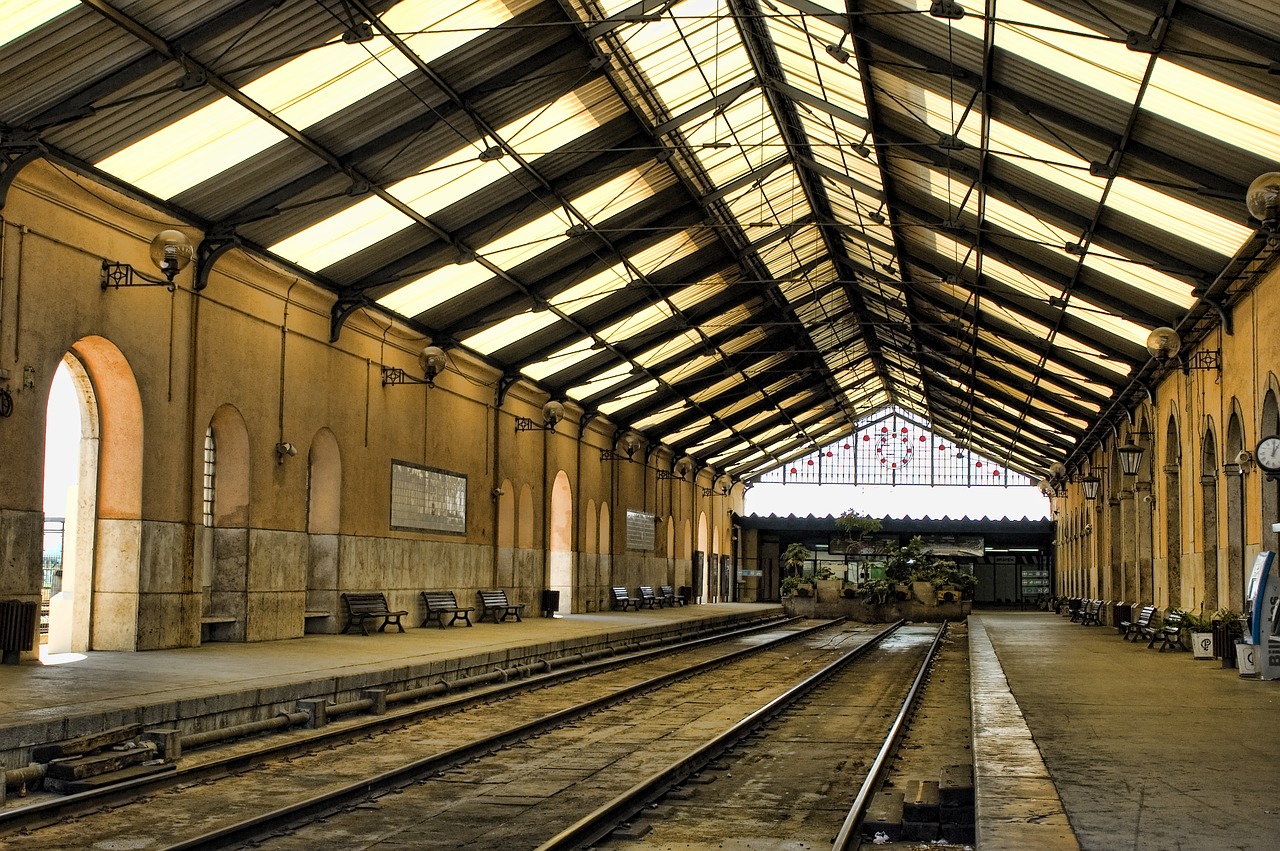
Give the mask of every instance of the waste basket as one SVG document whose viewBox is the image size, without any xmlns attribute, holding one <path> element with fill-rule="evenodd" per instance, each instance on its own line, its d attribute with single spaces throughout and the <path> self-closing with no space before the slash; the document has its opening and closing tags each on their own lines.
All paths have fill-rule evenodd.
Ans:
<svg viewBox="0 0 1280 851">
<path fill-rule="evenodd" d="M 682 600 L 684 605 L 690 605 L 692 602 L 692 586 L 680 586 L 679 591 L 679 595 Z"/>
<path fill-rule="evenodd" d="M 1113 607 L 1111 625 L 1118 629 L 1120 624 L 1124 622 L 1131 622 L 1133 617 L 1132 613 L 1133 609 L 1133 604 L 1121 602 L 1117 602 Z"/>
<path fill-rule="evenodd" d="M 560 591 L 556 590 L 543 590 L 541 597 L 541 608 L 543 617 L 555 617 L 559 607 L 560 601 Z"/>
</svg>

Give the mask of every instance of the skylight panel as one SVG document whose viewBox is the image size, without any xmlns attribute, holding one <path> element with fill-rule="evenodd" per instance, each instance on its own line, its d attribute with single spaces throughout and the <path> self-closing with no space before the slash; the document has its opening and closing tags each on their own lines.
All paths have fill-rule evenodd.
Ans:
<svg viewBox="0 0 1280 851">
<path fill-rule="evenodd" d="M 1158 59 L 1141 105 L 1145 109 L 1242 150 L 1249 151 L 1274 162 L 1280 162 L 1280 138 L 1274 129 L 1280 126 L 1280 104 L 1218 81 L 1166 59 Z"/>
<path fill-rule="evenodd" d="M 162 198 L 170 198 L 283 140 L 285 135 L 247 109 L 224 97 L 174 122 L 97 163 L 102 170 Z M 295 58 L 241 87 L 245 96 L 275 114 L 292 127 L 303 130 L 371 94 L 414 69 L 413 63 L 377 34 L 371 41 L 353 45 L 337 40 Z M 508 3 L 501 0 L 449 0 L 403 0 L 383 14 L 383 21 L 395 32 L 413 33 L 403 38 L 424 61 L 431 61 L 472 40 L 478 32 L 505 23 L 529 0 Z"/>
<path fill-rule="evenodd" d="M 544 380 L 549 376 L 573 366 L 590 357 L 598 351 L 594 339 L 586 337 L 556 351 L 541 361 L 521 367 L 521 372 L 525 375 L 536 380 Z"/>
<path fill-rule="evenodd" d="M 1093 246 L 1084 260 L 1084 266 L 1098 271 L 1184 309 L 1189 309 L 1195 302 L 1192 284 L 1138 262 L 1131 262 L 1121 256 L 1110 256 L 1101 253 Z"/>
<path fill-rule="evenodd" d="M 64 13 L 81 5 L 77 0 L 20 0 L 1 0 L 0 5 L 0 20 L 4 21 L 4 25 L 0 32 L 0 46 L 10 43 Z"/>
<path fill-rule="evenodd" d="M 599 404 L 597 410 L 606 415 L 610 415 L 639 401 L 650 396 L 659 389 L 659 382 L 651 379 L 632 389 L 613 400 Z"/>
<path fill-rule="evenodd" d="M 685 400 L 679 400 L 650 415 L 646 416 L 635 423 L 636 428 L 642 430 L 650 429 L 663 423 L 675 416 L 688 410 Z"/>
<path fill-rule="evenodd" d="M 417 315 L 463 293 L 494 276 L 481 263 L 468 263 L 440 268 L 379 299 L 379 304 L 407 316 Z M 497 238 L 479 249 L 476 254 L 507 270 L 569 239 L 567 230 L 579 221 L 565 209 L 557 207 L 537 218 Z M 570 201 L 578 212 L 590 219 L 615 213 L 651 195 L 654 190 L 644 176 L 633 169 Z"/>
<path fill-rule="evenodd" d="M 712 421 L 709 416 L 702 416 L 692 424 L 673 434 L 667 436 L 665 442 L 672 445 L 678 445 L 682 443 L 689 437 L 695 434 L 710 425 Z"/>
<path fill-rule="evenodd" d="M 702 339 L 696 331 L 690 329 L 682 332 L 677 336 L 641 353 L 634 358 L 635 362 L 645 367 L 649 367 L 659 364 L 680 353 L 691 349 L 702 344 Z M 701 360 L 702 355 L 694 361 Z M 669 380 L 664 374 L 664 380 Z"/>
<path fill-rule="evenodd" d="M 584 383 L 571 388 L 567 391 L 567 395 L 576 400 L 581 400 L 601 393 L 631 378 L 633 374 L 632 364 L 624 362 L 613 367 L 590 378 Z"/>
<path fill-rule="evenodd" d="M 612 344 L 620 343 L 642 333 L 672 316 L 671 308 L 664 302 L 658 302 L 631 315 L 598 332 L 601 339 Z"/>
<path fill-rule="evenodd" d="M 1121 176 L 1114 179 L 1112 190 L 1107 199 L 1108 206 L 1167 231 L 1181 236 L 1227 257 L 1232 256 L 1253 233 L 1249 228 L 1208 211 Z"/>
<path fill-rule="evenodd" d="M 270 247 L 273 252 L 315 272 L 412 224 L 410 218 L 379 198 L 368 198 Z M 419 173 L 389 186 L 386 191 L 427 218 L 521 168 L 508 158 L 481 162 L 479 145 L 471 143 L 428 166 Z M 599 93 L 586 88 L 569 93 L 548 106 L 524 115 L 496 130 L 498 137 L 528 149 L 525 160 L 534 163 L 542 153 L 558 148 L 599 125 L 604 116 L 598 108 Z"/>
</svg>

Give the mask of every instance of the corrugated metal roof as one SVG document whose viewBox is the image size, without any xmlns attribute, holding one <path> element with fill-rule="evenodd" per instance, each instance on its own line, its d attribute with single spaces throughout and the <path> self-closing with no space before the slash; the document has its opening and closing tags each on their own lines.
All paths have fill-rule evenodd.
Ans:
<svg viewBox="0 0 1280 851">
<path fill-rule="evenodd" d="M 1280 160 L 1280 12 L 1273 3 L 1230 0 L 1153 5 L 1142 0 L 994 0 L 948 19 L 925 0 L 682 0 L 664 5 L 574 0 L 408 0 L 328 6 L 303 0 L 232 2 L 0 0 L 10 31 L 0 37 L 0 131 L 9 145 L 39 140 L 54 161 L 158 196 L 181 214 L 313 279 L 349 304 L 392 310 L 442 343 L 470 346 L 508 374 L 522 370 L 556 396 L 575 397 L 627 428 L 744 479 L 802 455 L 881 409 L 907 410 L 945 438 L 1031 475 L 1080 451 L 1152 365 L 1142 343 L 1156 323 L 1204 333 L 1217 315 L 1203 298 L 1229 281 L 1233 254 L 1260 249 L 1241 202 L 1245 185 Z M 555 113 L 570 96 L 585 108 L 582 121 Z"/>
</svg>

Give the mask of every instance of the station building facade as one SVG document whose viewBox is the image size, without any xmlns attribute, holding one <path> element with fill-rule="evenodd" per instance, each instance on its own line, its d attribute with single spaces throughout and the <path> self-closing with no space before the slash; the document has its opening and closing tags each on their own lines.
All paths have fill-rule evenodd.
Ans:
<svg viewBox="0 0 1280 851">
<path fill-rule="evenodd" d="M 331 341 L 333 295 L 234 249 L 218 255 L 203 289 L 193 287 L 194 264 L 177 275 L 174 286 L 104 286 L 108 269 L 153 270 L 148 247 L 158 231 L 177 227 L 197 245 L 207 236 L 101 184 L 38 160 L 23 167 L 7 190 L 0 227 L 0 384 L 7 396 L 0 431 L 0 599 L 38 600 L 41 592 L 44 455 L 70 449 L 44 445 L 51 380 L 62 362 L 74 378 L 81 409 L 78 482 L 68 507 L 62 593 L 51 604 L 50 642 L 63 650 L 143 650 L 192 646 L 208 640 L 262 641 L 340 630 L 342 591 L 382 591 L 394 608 L 420 611 L 419 591 L 451 588 L 461 600 L 474 600 L 478 588 L 501 588 L 536 612 L 551 597 L 560 612 L 588 612 L 608 608 L 611 585 L 686 587 L 694 601 L 720 599 L 733 511 L 741 511 L 742 487 L 693 468 L 676 477 L 669 450 L 643 444 L 623 452 L 614 423 L 569 404 L 551 428 L 542 413 L 548 399 L 531 383 L 507 377 L 456 349 L 432 382 L 383 383 L 387 368 L 422 377 L 418 358 L 428 340 L 383 315 L 356 310 Z"/>
</svg>

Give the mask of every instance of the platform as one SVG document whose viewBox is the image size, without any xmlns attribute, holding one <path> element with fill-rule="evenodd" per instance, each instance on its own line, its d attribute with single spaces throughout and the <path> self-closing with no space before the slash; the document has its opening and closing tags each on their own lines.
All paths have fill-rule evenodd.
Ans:
<svg viewBox="0 0 1280 851">
<path fill-rule="evenodd" d="M 536 664 L 538 660 L 613 648 L 617 653 L 636 648 L 639 642 L 685 634 L 710 625 L 749 621 L 783 611 L 778 604 L 733 603 L 544 617 L 526 616 L 523 620 L 438 628 L 434 626 L 364 635 L 310 635 L 288 640 L 246 643 L 210 642 L 199 647 L 143 652 L 96 652 L 45 657 L 44 661 L 0 668 L 0 768 L 23 767 L 33 746 L 130 724 L 178 727 L 188 732 L 254 721 L 293 709 L 299 699 L 328 698 L 335 703 L 358 698 L 362 690 L 376 686 L 398 691 L 469 674 Z"/>
<path fill-rule="evenodd" d="M 1159 651 L 1121 639 L 1110 626 L 1084 627 L 1061 616 L 1043 612 L 979 612 L 969 618 L 978 808 L 978 848 L 982 851 L 1084 849 L 1088 851 L 1172 851 L 1178 849 L 1269 851 L 1280 845 L 1280 681 L 1245 680 L 1218 660 L 1194 660 L 1189 652 Z"/>
</svg>

